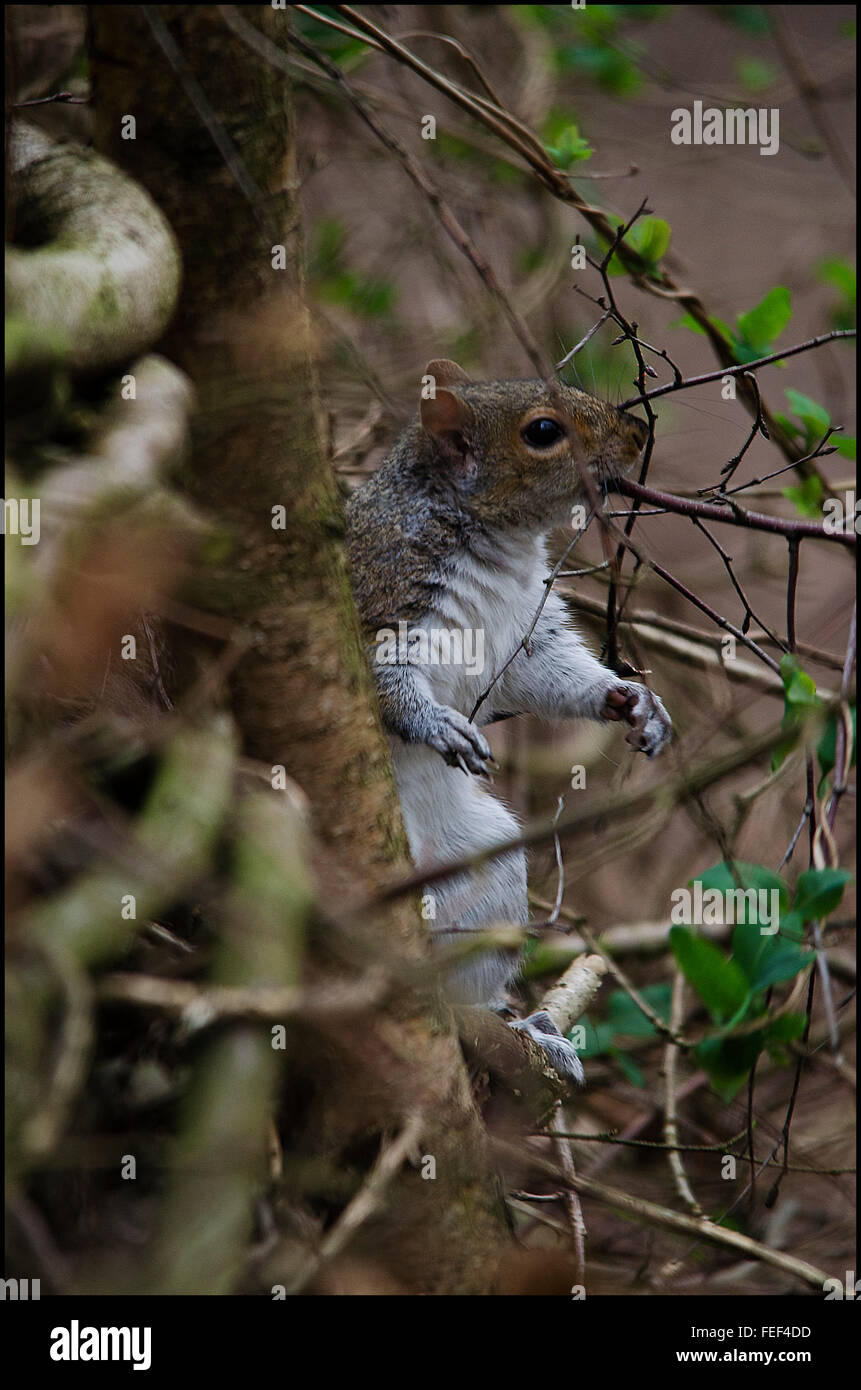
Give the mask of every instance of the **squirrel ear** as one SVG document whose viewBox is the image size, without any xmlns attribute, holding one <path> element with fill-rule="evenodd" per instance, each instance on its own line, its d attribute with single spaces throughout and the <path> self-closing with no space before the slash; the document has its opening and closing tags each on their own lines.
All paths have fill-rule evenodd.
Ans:
<svg viewBox="0 0 861 1390">
<path fill-rule="evenodd" d="M 420 414 L 422 427 L 446 456 L 459 459 L 463 458 L 467 451 L 464 433 L 474 422 L 473 411 L 460 397 L 450 390 L 438 387 L 434 399 L 422 399 L 420 403 Z"/>
<path fill-rule="evenodd" d="M 437 387 L 445 387 L 451 385 L 469 383 L 471 379 L 465 371 L 456 363 L 449 359 L 434 359 L 428 363 L 425 369 L 425 376 L 430 376 L 434 378 Z"/>
</svg>

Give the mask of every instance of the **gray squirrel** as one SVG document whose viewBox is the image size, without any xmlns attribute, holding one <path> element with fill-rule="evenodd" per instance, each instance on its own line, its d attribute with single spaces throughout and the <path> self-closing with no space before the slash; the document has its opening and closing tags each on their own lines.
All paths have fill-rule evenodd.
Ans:
<svg viewBox="0 0 861 1390">
<path fill-rule="evenodd" d="M 356 598 L 390 745 L 407 837 L 416 869 L 456 861 L 519 834 L 515 814 L 487 789 L 486 775 L 492 751 L 478 726 L 526 712 L 554 720 L 579 717 L 629 723 L 628 743 L 652 758 L 671 736 L 672 724 L 661 701 L 644 686 L 622 679 L 597 661 L 574 630 L 562 599 L 551 590 L 526 651 L 520 650 L 470 722 L 476 700 L 524 639 L 546 590 L 546 532 L 570 518 L 572 505 L 584 497 L 578 463 L 588 469 L 597 486 L 630 469 L 646 444 L 647 426 L 636 417 L 571 387 L 537 380 L 473 382 L 455 362 L 435 359 L 426 368 L 419 415 L 405 430 L 380 468 L 351 498 L 347 510 L 348 551 Z M 528 921 L 526 855 L 518 849 L 433 886 L 434 936 L 452 940 L 454 931 Z M 518 971 L 514 954 L 494 950 L 457 969 L 447 988 L 454 1002 L 493 1004 Z M 558 1072 L 582 1082 L 583 1067 L 574 1048 L 543 1011 L 515 1023 L 539 1043 Z"/>
</svg>

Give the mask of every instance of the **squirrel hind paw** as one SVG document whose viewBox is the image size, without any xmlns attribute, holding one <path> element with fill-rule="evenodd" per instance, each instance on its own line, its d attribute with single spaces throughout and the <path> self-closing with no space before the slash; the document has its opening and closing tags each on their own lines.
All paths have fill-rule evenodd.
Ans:
<svg viewBox="0 0 861 1390">
<path fill-rule="evenodd" d="M 572 1043 L 565 1038 L 546 1011 L 541 1010 L 524 1019 L 512 1021 L 509 1026 L 516 1030 L 524 1032 L 543 1050 L 552 1066 L 560 1076 L 574 1081 L 580 1085 L 585 1084 L 585 1075 L 582 1063 Z"/>
</svg>

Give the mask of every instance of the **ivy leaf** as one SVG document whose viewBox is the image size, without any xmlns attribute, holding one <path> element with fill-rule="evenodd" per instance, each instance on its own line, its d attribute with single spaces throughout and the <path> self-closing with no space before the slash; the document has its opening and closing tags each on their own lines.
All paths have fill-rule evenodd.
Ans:
<svg viewBox="0 0 861 1390">
<path fill-rule="evenodd" d="M 814 953 L 781 941 L 779 937 L 761 938 L 770 944 L 764 951 L 759 961 L 753 988 L 757 994 L 775 984 L 792 979 L 814 959 Z"/>
<path fill-rule="evenodd" d="M 768 1033 L 771 1040 L 783 1042 L 795 1041 L 803 1032 L 806 1024 L 805 1015 L 783 1014 L 776 1018 L 769 1024 Z"/>
<path fill-rule="evenodd" d="M 636 1038 L 651 1036 L 655 1031 L 654 1026 L 624 990 L 615 990 L 609 996 L 606 1021 L 595 1025 L 585 1019 L 584 1024 L 586 1032 L 585 1045 L 579 1049 L 581 1057 L 593 1057 L 603 1054 L 611 1054 L 621 1058 L 616 1043 L 620 1037 Z M 665 982 L 644 987 L 641 993 L 644 999 L 665 1022 L 669 1019 L 671 996 L 671 986 Z"/>
<path fill-rule="evenodd" d="M 800 875 L 796 888 L 796 896 L 793 906 L 793 915 L 797 914 L 804 923 L 826 917 L 839 905 L 846 884 L 852 880 L 853 876 L 849 871 L 833 868 L 807 869 Z"/>
<path fill-rule="evenodd" d="M 645 1087 L 645 1076 L 641 1069 L 629 1055 L 616 1048 L 611 1048 L 610 1054 L 618 1064 L 629 1083 L 641 1089 Z"/>
<path fill-rule="evenodd" d="M 704 1039 L 695 1050 L 696 1059 L 707 1073 L 714 1089 L 725 1102 L 730 1103 L 744 1084 L 763 1047 L 765 1036 L 761 1029 L 753 1033 L 737 1037 Z"/>
<path fill-rule="evenodd" d="M 624 990 L 616 990 L 610 995 L 607 1011 L 607 1023 L 613 1026 L 616 1036 L 643 1037 L 651 1035 L 655 1030 L 652 1023 Z M 664 1021 L 668 1021 L 671 1007 L 671 986 L 665 982 L 644 988 L 641 992 L 643 998 Z"/>
<path fill-rule="evenodd" d="M 585 1039 L 583 1045 L 578 1048 L 578 1053 L 583 1059 L 593 1058 L 608 1053 L 613 1045 L 613 1030 L 605 1024 L 596 1025 L 584 1017 L 581 1022 L 584 1029 Z"/>
<path fill-rule="evenodd" d="M 731 906 L 736 924 L 732 942 L 732 959 L 744 975 L 749 993 L 756 993 L 781 979 L 792 978 L 807 962 L 807 956 L 799 952 L 797 946 L 786 943 L 786 925 L 790 896 L 787 881 L 766 866 L 742 861 L 723 861 L 698 877 L 704 891 L 717 890 L 723 895 L 727 908 Z M 776 929 L 762 932 L 762 926 Z M 763 903 L 760 894 L 768 895 Z"/>
<path fill-rule="evenodd" d="M 766 866 L 742 860 L 722 861 L 689 881 L 689 887 L 700 881 L 703 891 L 715 889 L 724 894 L 737 888 L 761 890 L 769 893 L 775 889 L 778 893 L 781 912 L 789 907 L 790 895 L 787 883 L 781 876 Z M 750 918 L 755 924 L 758 920 L 755 907 Z M 745 907 L 745 916 L 740 920 L 748 920 Z"/>
<path fill-rule="evenodd" d="M 772 1058 L 781 1064 L 785 1064 L 790 1060 L 789 1055 L 784 1045 L 798 1040 L 803 1034 L 806 1024 L 806 1019 L 804 1015 L 792 1014 L 784 1014 L 773 1020 L 766 1032 L 765 1043 Z"/>
<path fill-rule="evenodd" d="M 675 926 L 670 930 L 670 943 L 679 967 L 718 1023 L 725 1023 L 743 1009 L 749 997 L 749 988 L 743 972 L 737 963 L 724 956 L 714 943 L 691 932 L 687 927 Z"/>
</svg>

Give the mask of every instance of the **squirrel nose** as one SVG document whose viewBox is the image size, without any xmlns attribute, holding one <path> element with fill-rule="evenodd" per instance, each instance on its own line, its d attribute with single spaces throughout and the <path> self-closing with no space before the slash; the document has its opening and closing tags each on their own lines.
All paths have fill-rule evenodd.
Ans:
<svg viewBox="0 0 861 1390">
<path fill-rule="evenodd" d="M 638 451 L 644 449 L 648 436 L 648 426 L 643 420 L 625 411 L 619 411 L 621 418 Z"/>
</svg>

